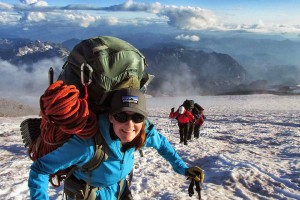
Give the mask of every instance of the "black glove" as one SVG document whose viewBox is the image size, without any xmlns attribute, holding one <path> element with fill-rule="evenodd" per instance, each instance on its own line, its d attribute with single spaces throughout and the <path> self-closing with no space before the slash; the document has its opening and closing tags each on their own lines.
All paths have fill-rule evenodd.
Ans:
<svg viewBox="0 0 300 200">
<path fill-rule="evenodd" d="M 173 113 L 175 108 L 173 108 L 175 107 L 171 108 L 171 113 Z"/>
<path fill-rule="evenodd" d="M 188 168 L 185 175 L 186 175 L 188 179 L 192 179 L 201 183 L 203 183 L 204 179 L 204 171 L 199 167 L 197 166 L 192 167 Z"/>
</svg>

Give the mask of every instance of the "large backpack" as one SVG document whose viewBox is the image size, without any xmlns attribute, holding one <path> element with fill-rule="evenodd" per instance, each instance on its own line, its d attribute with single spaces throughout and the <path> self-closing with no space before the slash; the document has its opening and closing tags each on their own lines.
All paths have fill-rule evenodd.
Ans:
<svg viewBox="0 0 300 200">
<path fill-rule="evenodd" d="M 204 108 L 197 103 L 195 103 L 194 106 L 199 112 L 202 111 L 204 111 Z"/>
<path fill-rule="evenodd" d="M 48 81 L 52 83 L 41 97 L 40 104 L 42 118 L 31 118 L 24 120 L 21 124 L 21 133 L 25 147 L 29 147 L 29 155 L 32 161 L 54 150 L 63 144 L 73 133 L 67 133 L 69 127 L 78 126 L 79 122 L 74 121 L 74 116 L 82 112 L 74 113 L 75 106 L 68 110 L 73 114 L 66 119 L 56 114 L 50 114 L 51 106 L 55 107 L 55 112 L 61 111 L 67 103 L 74 102 L 75 93 L 79 91 L 80 102 L 87 101 L 89 112 L 84 112 L 86 116 L 80 119 L 80 123 L 89 123 L 91 127 L 87 127 L 88 131 L 97 132 L 90 128 L 99 125 L 95 121 L 95 112 L 106 111 L 109 105 L 109 100 L 113 92 L 118 89 L 131 87 L 145 91 L 147 86 L 154 76 L 148 74 L 144 71 L 146 64 L 144 56 L 134 47 L 130 44 L 118 38 L 107 36 L 101 36 L 88 39 L 82 41 L 75 46 L 68 57 L 56 82 Z M 102 139 L 94 135 L 80 135 L 83 137 L 95 137 L 96 152 L 93 159 L 85 166 L 85 171 L 89 171 L 97 167 L 104 159 L 106 153 L 103 147 L 106 146 Z M 61 181 L 65 178 L 71 169 L 67 169 L 50 176 L 58 179 L 57 185 L 50 181 L 52 185 L 59 186 Z M 66 101 L 62 98 L 54 97 L 50 95 L 55 95 L 63 93 L 63 97 L 70 98 Z M 72 94 L 65 94 L 64 90 L 70 86 L 70 90 Z M 50 108 L 45 108 L 44 100 L 49 102 Z M 76 127 L 78 134 L 85 131 Z M 61 123 L 70 121 L 72 119 L 73 121 L 68 124 L 63 124 L 63 129 Z M 47 134 L 54 134 L 50 138 Z M 60 133 L 55 132 L 59 129 Z"/>
<path fill-rule="evenodd" d="M 183 103 L 182 105 L 186 108 L 185 109 L 191 112 L 194 107 L 194 102 L 195 101 L 186 99 Z"/>
<path fill-rule="evenodd" d="M 84 40 L 77 44 L 73 49 L 64 65 L 61 73 L 58 78 L 59 80 L 63 80 L 65 84 L 71 85 L 75 85 L 82 95 L 85 95 L 84 84 L 88 84 L 88 91 L 89 99 L 88 97 L 89 108 L 92 110 L 104 110 L 108 105 L 108 100 L 114 90 L 122 88 L 131 87 L 138 89 L 141 89 L 145 83 L 149 79 L 149 75 L 143 71 L 146 65 L 145 58 L 140 51 L 127 42 L 118 38 L 110 36 L 101 36 Z"/>
</svg>

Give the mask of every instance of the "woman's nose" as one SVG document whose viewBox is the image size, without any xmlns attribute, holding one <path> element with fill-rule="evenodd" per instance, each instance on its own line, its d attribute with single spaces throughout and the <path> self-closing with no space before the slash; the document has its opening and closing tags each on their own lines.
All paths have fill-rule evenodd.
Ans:
<svg viewBox="0 0 300 200">
<path fill-rule="evenodd" d="M 126 121 L 126 124 L 130 126 L 133 126 L 134 124 L 134 123 L 131 118 L 130 119 Z"/>
</svg>

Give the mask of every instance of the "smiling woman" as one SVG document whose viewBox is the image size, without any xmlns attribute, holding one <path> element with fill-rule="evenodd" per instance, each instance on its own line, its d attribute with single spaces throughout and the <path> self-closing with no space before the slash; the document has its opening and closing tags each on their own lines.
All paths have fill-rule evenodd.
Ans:
<svg viewBox="0 0 300 200">
<path fill-rule="evenodd" d="M 204 176 L 202 169 L 198 167 L 188 167 L 165 137 L 155 129 L 153 124 L 147 118 L 147 113 L 145 97 L 143 93 L 137 89 L 131 88 L 126 88 L 115 91 L 112 97 L 109 113 L 102 113 L 98 115 L 99 125 L 99 130 L 96 134 L 103 138 L 105 144 L 108 157 L 100 165 L 87 172 L 83 170 L 84 166 L 91 160 L 95 152 L 94 142 L 92 138 L 82 138 L 75 135 L 68 140 L 64 145 L 38 159 L 32 164 L 28 182 L 31 199 L 48 199 L 48 187 L 49 175 L 74 165 L 72 175 L 68 175 L 65 184 L 65 194 L 70 198 L 74 198 L 79 196 L 90 199 L 116 199 L 127 200 L 132 198 L 126 178 L 128 174 L 132 171 L 134 164 L 134 152 L 143 147 L 153 147 L 164 158 L 171 164 L 175 172 L 198 182 L 203 182 Z M 74 187 L 82 184 L 84 187 Z"/>
<path fill-rule="evenodd" d="M 122 145 L 128 146 L 127 143 L 134 141 L 134 144 L 128 145 L 137 149 L 141 148 L 144 145 L 146 136 L 145 133 L 145 126 L 143 123 L 147 117 L 146 103 L 145 96 L 138 91 L 133 89 L 125 89 L 127 90 L 122 90 L 116 93 L 113 97 L 111 101 L 111 108 L 109 116 L 109 119 L 112 125 L 113 130 L 115 134 L 120 140 Z"/>
</svg>

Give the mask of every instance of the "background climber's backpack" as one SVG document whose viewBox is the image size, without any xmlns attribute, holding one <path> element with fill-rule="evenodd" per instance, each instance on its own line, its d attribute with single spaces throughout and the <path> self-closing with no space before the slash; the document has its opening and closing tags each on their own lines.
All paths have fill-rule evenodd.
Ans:
<svg viewBox="0 0 300 200">
<path fill-rule="evenodd" d="M 194 106 L 198 111 L 204 111 L 204 108 L 197 103 L 195 103 Z"/>
<path fill-rule="evenodd" d="M 91 81 L 88 87 L 88 96 L 89 94 L 88 102 L 91 110 L 95 110 L 107 107 L 108 103 L 107 100 L 111 94 L 111 91 L 122 88 L 133 87 L 137 89 L 141 89 L 149 77 L 144 71 L 146 63 L 144 57 L 141 52 L 127 42 L 115 37 L 107 36 L 101 36 L 88 39 L 82 41 L 74 47 L 63 67 L 63 70 L 57 79 L 63 80 L 65 84 L 71 85 L 75 85 L 82 95 L 84 95 L 84 83 L 88 83 Z"/>
<path fill-rule="evenodd" d="M 95 136 L 98 131 L 97 117 L 94 113 L 99 111 L 106 110 L 109 105 L 109 100 L 114 90 L 131 87 L 145 91 L 147 86 L 154 76 L 148 74 L 144 72 L 145 64 L 145 58 L 137 49 L 128 43 L 120 39 L 109 36 L 102 36 L 84 40 L 74 47 L 69 56 L 57 81 L 49 80 L 50 85 L 40 99 L 41 114 L 42 118 L 24 120 L 21 124 L 21 133 L 25 147 L 29 147 L 28 152 L 29 156 L 33 161 L 63 145 L 73 134 L 83 138 L 95 137 L 96 150 L 99 146 L 97 153 L 102 159 L 97 158 L 87 164 L 86 171 L 94 168 L 103 161 L 103 156 L 107 153 L 102 149 L 104 142 L 98 140 Z M 65 178 L 70 169 L 66 169 L 51 175 L 50 183 L 55 186 L 59 186 L 61 181 Z M 57 184 L 51 180 L 57 179 Z"/>
<path fill-rule="evenodd" d="M 196 119 L 199 119 L 200 117 L 200 111 L 201 113 L 204 109 L 197 103 L 194 103 L 194 106 L 192 110 L 192 113 Z"/>
<path fill-rule="evenodd" d="M 185 109 L 191 112 L 194 107 L 194 101 L 192 100 L 188 100 L 186 99 L 183 103 L 182 105 L 186 108 Z"/>
</svg>

